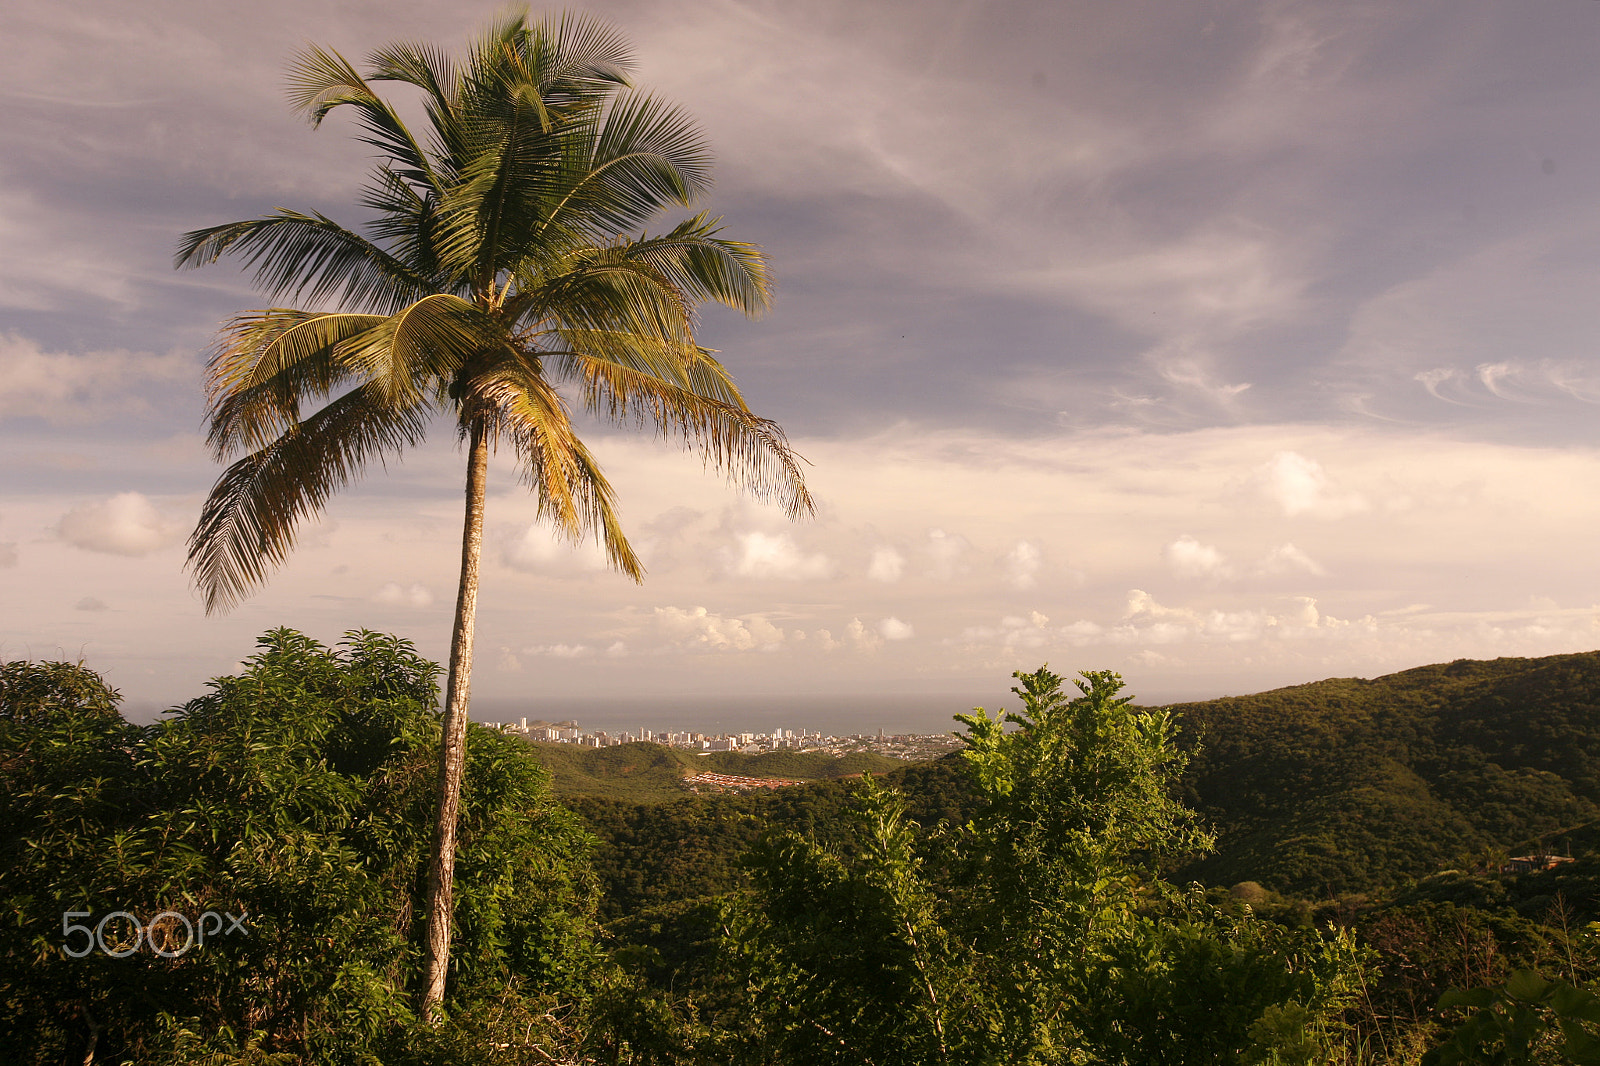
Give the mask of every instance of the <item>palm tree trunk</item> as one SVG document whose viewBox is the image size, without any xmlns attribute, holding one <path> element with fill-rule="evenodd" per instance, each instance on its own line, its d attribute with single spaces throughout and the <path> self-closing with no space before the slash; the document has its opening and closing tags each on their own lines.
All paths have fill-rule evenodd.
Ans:
<svg viewBox="0 0 1600 1066">
<path fill-rule="evenodd" d="M 474 418 L 470 430 L 461 572 L 452 640 L 442 732 L 438 785 L 439 800 L 428 880 L 425 970 L 421 1014 L 426 1019 L 432 1016 L 443 998 L 448 970 L 453 909 L 453 879 L 460 794 L 464 770 L 475 612 L 481 555 L 489 447 L 482 418 Z"/>
</svg>

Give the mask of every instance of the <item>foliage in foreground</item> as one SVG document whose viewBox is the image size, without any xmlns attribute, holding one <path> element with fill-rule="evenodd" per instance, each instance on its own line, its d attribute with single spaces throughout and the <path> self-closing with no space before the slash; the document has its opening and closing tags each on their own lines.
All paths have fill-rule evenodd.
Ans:
<svg viewBox="0 0 1600 1066">
<path fill-rule="evenodd" d="M 754 890 L 733 909 L 731 946 L 745 976 L 755 1016 L 735 1059 L 803 1063 L 1237 1063 L 1321 1061 L 1360 980 L 1364 957 L 1347 938 L 1223 915 L 1200 894 L 1180 890 L 1155 876 L 1158 864 L 1208 845 L 1208 837 L 1169 793 L 1183 762 L 1165 714 L 1131 708 L 1114 673 L 1086 673 L 1073 700 L 1062 691 L 1063 679 L 1044 669 L 1019 677 L 1023 714 L 965 716 L 969 760 L 981 801 L 978 817 L 941 837 L 919 838 L 899 796 L 868 781 L 854 808 L 852 838 L 833 848 L 793 832 L 769 836 L 751 855 Z"/>
<path fill-rule="evenodd" d="M 86 669 L 63 663 L 6 663 L 0 671 L 0 787 L 12 812 L 0 833 L 0 1054 L 7 1063 L 104 1062 L 471 1062 L 512 1031 L 523 1044 L 555 1022 L 544 1020 L 552 993 L 581 991 L 599 958 L 591 936 L 590 839 L 570 814 L 549 800 L 544 773 L 511 741 L 474 728 L 463 811 L 456 919 L 460 944 L 448 1022 L 441 1029 L 418 1026 L 406 996 L 415 971 L 438 734 L 436 667 L 398 639 L 360 631 L 332 650 L 290 629 L 268 633 L 240 675 L 213 680 L 210 691 L 149 728 L 130 725 L 116 712 L 117 694 Z M 92 926 L 110 912 L 126 911 L 145 921 L 166 910 L 196 921 L 206 911 L 245 916 L 245 928 L 165 959 L 121 917 L 104 927 L 112 951 L 139 948 L 122 958 L 94 950 L 77 959 L 63 953 L 64 913 Z M 170 918 L 158 945 L 177 954 L 185 941 Z"/>
</svg>

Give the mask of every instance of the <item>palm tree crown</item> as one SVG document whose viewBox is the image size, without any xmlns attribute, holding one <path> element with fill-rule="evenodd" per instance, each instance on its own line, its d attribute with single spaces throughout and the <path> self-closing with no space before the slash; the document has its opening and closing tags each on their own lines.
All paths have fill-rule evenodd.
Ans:
<svg viewBox="0 0 1600 1066">
<path fill-rule="evenodd" d="M 688 207 L 709 185 L 709 150 L 681 111 L 629 88 L 627 48 L 612 29 L 594 20 L 565 16 L 532 24 L 524 12 L 493 24 L 460 62 L 425 44 L 399 42 L 368 54 L 365 75 L 337 53 L 311 47 L 291 68 L 291 101 L 315 125 L 341 106 L 354 110 L 363 140 L 381 153 L 360 203 L 374 215 L 363 236 L 320 214 L 286 210 L 185 235 L 176 263 L 194 267 L 232 254 L 251 266 L 268 299 L 301 303 L 243 312 L 223 327 L 208 363 L 209 443 L 219 461 L 237 457 L 214 485 L 189 544 L 189 563 L 210 612 L 233 606 L 288 556 L 298 524 L 367 467 L 421 442 L 435 413 L 451 414 L 468 453 L 462 561 L 442 730 L 439 807 L 429 889 L 424 1011 L 439 1006 L 447 971 L 456 814 L 462 774 L 488 453 L 504 442 L 538 500 L 540 515 L 570 538 L 597 535 L 614 567 L 639 581 L 643 571 L 618 522 L 612 489 L 573 426 L 571 397 L 600 419 L 654 428 L 697 449 L 734 480 L 798 516 L 813 509 L 796 457 L 777 424 L 752 414 L 723 365 L 694 339 L 695 307 L 711 299 L 756 316 L 771 299 L 765 263 L 755 246 L 719 237 L 718 220 L 700 212 L 655 236 L 639 229 L 666 207 Z M 428 122 L 420 139 L 372 86 L 390 81 L 418 89 Z"/>
<path fill-rule="evenodd" d="M 338 106 L 356 110 L 365 141 L 384 154 L 360 202 L 377 215 L 364 237 L 320 214 L 287 211 L 188 233 L 176 258 L 181 266 L 213 262 L 225 253 L 245 259 L 266 294 L 336 311 L 275 307 L 239 314 L 221 333 L 208 366 L 209 442 L 220 460 L 245 452 L 219 479 L 190 543 L 190 561 L 209 610 L 230 608 L 289 554 L 297 525 L 369 464 L 420 442 L 433 412 L 451 411 L 465 439 L 477 424 L 489 442 L 509 444 L 546 517 L 569 536 L 598 533 L 614 566 L 637 579 L 643 571 L 616 520 L 612 490 L 575 431 L 562 386 L 571 388 L 590 412 L 623 423 L 645 423 L 703 448 L 713 462 L 759 494 L 780 499 L 792 517 L 812 508 L 796 460 L 776 423 L 752 415 L 723 366 L 693 338 L 695 305 L 710 298 L 755 316 L 767 307 L 771 285 L 756 247 L 718 237 L 718 220 L 695 214 L 662 235 L 626 237 L 667 206 L 688 205 L 709 185 L 709 155 L 701 136 L 681 111 L 627 88 L 628 54 L 614 31 L 588 19 L 564 18 L 531 25 L 523 15 L 495 24 L 461 64 L 425 45 L 401 42 L 371 53 L 365 77 L 338 54 L 310 48 L 292 68 L 292 102 L 316 124 Z M 421 89 L 430 127 L 419 139 L 372 85 L 398 81 Z"/>
</svg>

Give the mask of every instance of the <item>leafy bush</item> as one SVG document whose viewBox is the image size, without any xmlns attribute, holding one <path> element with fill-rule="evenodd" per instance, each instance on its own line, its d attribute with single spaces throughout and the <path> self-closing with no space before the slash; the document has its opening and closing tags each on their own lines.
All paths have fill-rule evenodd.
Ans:
<svg viewBox="0 0 1600 1066">
<path fill-rule="evenodd" d="M 148 1063 L 313 1061 L 333 1063 L 428 1061 L 428 1047 L 449 1043 L 449 1062 L 463 1062 L 463 1039 L 486 1055 L 494 1044 L 527 1043 L 538 1004 L 583 993 L 598 957 L 592 938 L 593 882 L 586 863 L 592 841 L 572 816 L 549 800 L 546 775 L 519 744 L 484 729 L 471 731 L 457 874 L 458 967 L 450 1007 L 457 1020 L 436 1031 L 417 1025 L 408 994 L 418 949 L 420 904 L 435 783 L 437 668 L 397 638 L 359 631 L 332 650 L 290 629 L 268 632 L 240 674 L 211 681 L 210 691 L 149 728 L 130 725 L 116 712 L 117 694 L 80 665 L 15 662 L 0 667 L 0 785 L 16 813 L 0 830 L 0 1058 L 9 1063 L 56 1063 L 65 1057 Z M 91 926 L 118 910 L 146 921 L 166 910 L 194 921 L 210 910 L 239 925 L 185 951 L 180 919 L 169 918 L 143 943 L 125 917 L 106 926 L 113 950 L 139 947 L 122 958 L 94 950 L 73 958 L 63 948 L 64 923 Z"/>
<path fill-rule="evenodd" d="M 1210 904 L 1203 890 L 1183 891 L 1158 879 L 1157 868 L 1209 845 L 1209 837 L 1171 793 L 1184 764 L 1167 715 L 1131 707 L 1114 673 L 1085 673 L 1077 699 L 1062 693 L 1063 679 L 1044 669 L 1018 676 L 1023 713 L 991 718 L 981 711 L 965 717 L 975 814 L 966 824 L 928 835 L 908 820 L 904 798 L 868 779 L 849 813 L 847 838 L 834 844 L 794 832 L 770 833 L 751 854 L 752 889 L 729 908 L 729 959 L 748 987 L 748 1024 L 728 1053 L 732 1061 L 814 1064 L 1035 1063 L 1306 1063 L 1325 1057 L 1365 967 L 1366 956 L 1349 937 L 1231 916 Z"/>
</svg>

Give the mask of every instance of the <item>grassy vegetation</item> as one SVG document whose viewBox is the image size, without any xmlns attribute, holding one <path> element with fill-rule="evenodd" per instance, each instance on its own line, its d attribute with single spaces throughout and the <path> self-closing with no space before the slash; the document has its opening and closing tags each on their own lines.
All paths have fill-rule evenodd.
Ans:
<svg viewBox="0 0 1600 1066">
<path fill-rule="evenodd" d="M 564 796 L 587 796 L 638 803 L 657 803 L 685 797 L 683 778 L 707 772 L 817 782 L 862 774 L 886 774 L 906 766 L 904 761 L 862 752 L 842 756 L 796 751 L 779 751 L 753 755 L 731 752 L 696 753 L 643 742 L 604 748 L 585 748 L 567 744 L 529 742 L 537 758 L 552 774 L 555 793 Z"/>
</svg>

